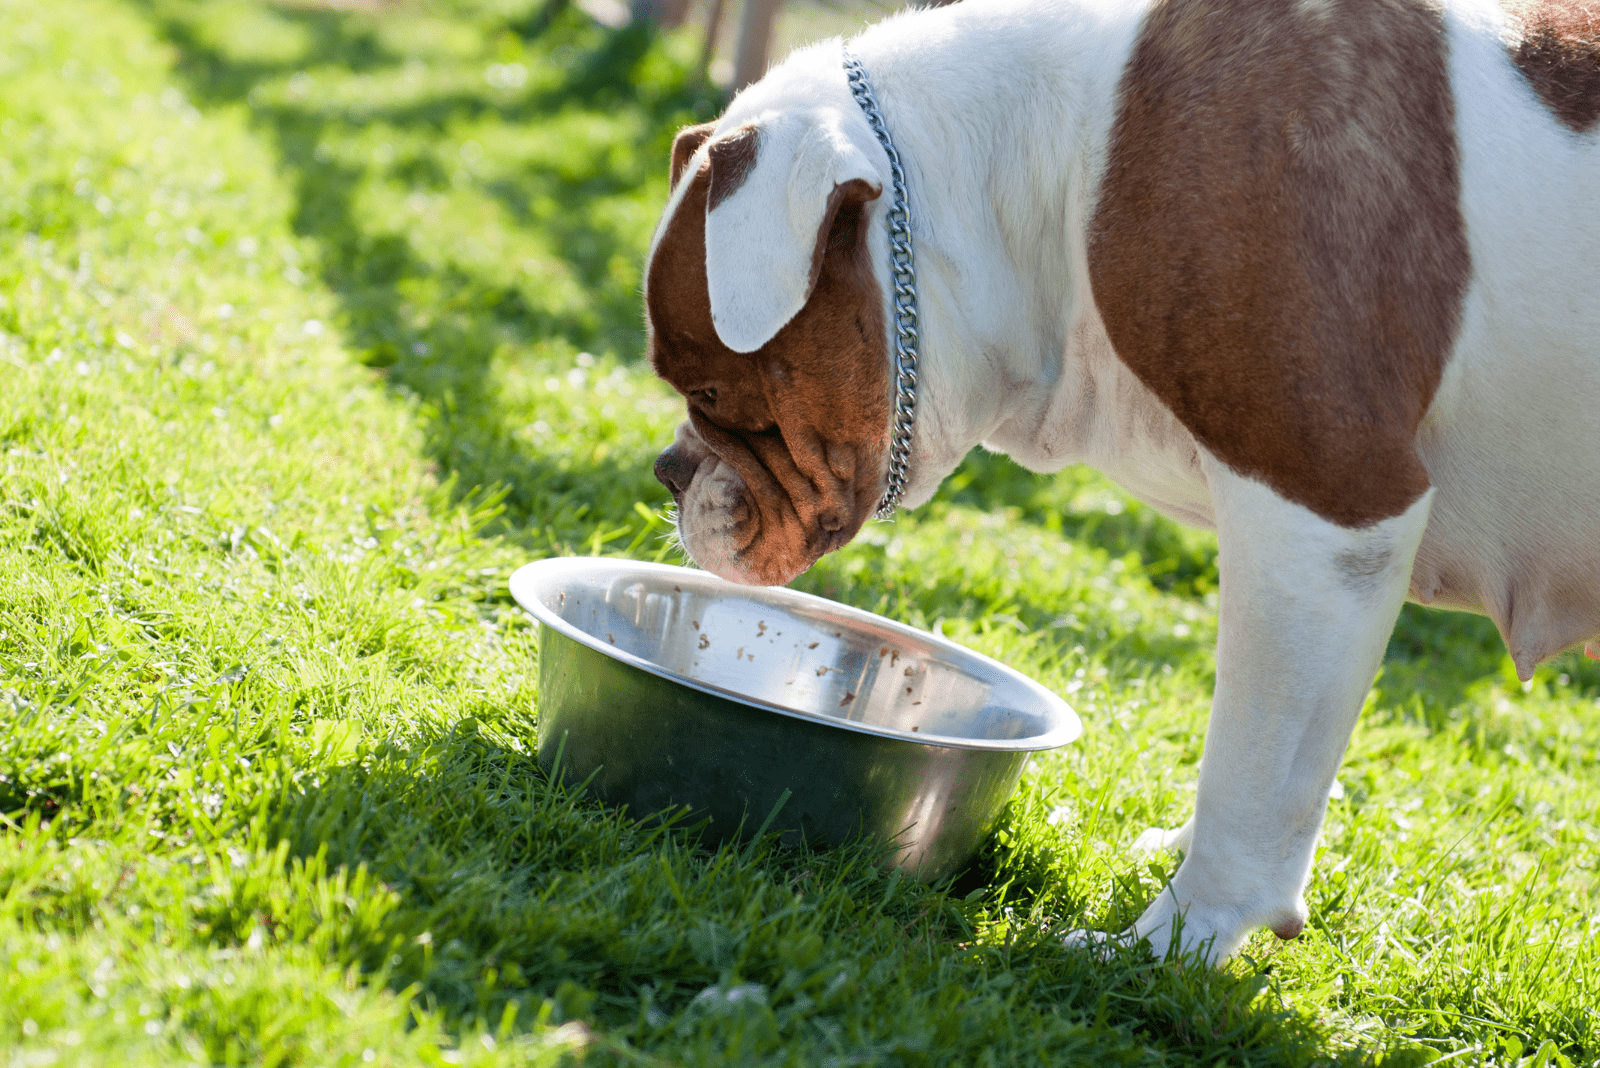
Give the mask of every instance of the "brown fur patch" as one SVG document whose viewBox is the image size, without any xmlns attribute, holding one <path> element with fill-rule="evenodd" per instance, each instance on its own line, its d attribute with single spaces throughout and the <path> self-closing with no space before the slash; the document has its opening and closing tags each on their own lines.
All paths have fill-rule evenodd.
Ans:
<svg viewBox="0 0 1600 1068">
<path fill-rule="evenodd" d="M 836 226 L 831 224 L 842 211 L 848 210 L 853 213 L 848 217 L 852 227 L 858 224 L 860 206 L 881 195 L 881 186 L 859 178 L 854 178 L 836 185 L 830 194 L 823 215 L 824 223 L 819 232 L 813 253 L 810 274 L 810 286 L 815 289 L 827 260 L 828 253 L 841 238 Z"/>
<path fill-rule="evenodd" d="M 1581 133 L 1592 128 L 1600 118 L 1600 20 L 1591 10 L 1592 5 L 1581 0 L 1512 0 L 1504 6 L 1519 23 L 1522 32 L 1510 50 L 1511 57 L 1553 114 L 1573 130 Z"/>
<path fill-rule="evenodd" d="M 1118 355 L 1202 444 L 1230 466 L 1340 525 L 1360 527 L 1403 512 L 1430 484 L 1413 442 L 1454 340 L 1471 262 L 1458 203 L 1459 179 L 1442 18 L 1421 0 L 1162 0 L 1149 12 L 1121 82 L 1108 162 L 1090 232 L 1089 260 L 1094 297 Z"/>
<path fill-rule="evenodd" d="M 669 188 L 675 190 L 693 156 L 712 134 L 715 128 L 715 123 L 707 123 L 684 128 L 676 135 L 672 146 L 671 155 Z"/>
<path fill-rule="evenodd" d="M 708 210 L 714 210 L 743 185 L 757 160 L 760 143 L 760 133 L 757 127 L 749 126 L 713 143 L 710 150 L 712 168 Z"/>
<path fill-rule="evenodd" d="M 734 536 L 744 566 L 770 584 L 786 583 L 826 552 L 845 544 L 871 515 L 882 492 L 889 430 L 889 367 L 881 291 L 872 274 L 863 207 L 877 192 L 865 183 L 847 183 L 836 189 L 819 235 L 814 289 L 804 308 L 766 345 L 752 354 L 736 353 L 722 345 L 714 328 L 705 270 L 705 217 L 720 157 L 713 151 L 711 165 L 697 173 L 657 244 L 646 275 L 646 303 L 650 355 L 656 371 L 689 399 L 689 416 L 697 438 L 716 456 L 735 467 L 746 485 L 748 507 Z"/>
</svg>

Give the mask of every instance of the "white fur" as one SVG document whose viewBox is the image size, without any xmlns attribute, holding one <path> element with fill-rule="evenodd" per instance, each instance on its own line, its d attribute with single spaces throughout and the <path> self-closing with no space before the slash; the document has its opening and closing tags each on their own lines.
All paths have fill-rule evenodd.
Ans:
<svg viewBox="0 0 1600 1068">
<path fill-rule="evenodd" d="M 922 298 L 922 381 L 906 505 L 921 504 L 979 442 L 1044 472 L 1087 461 L 1177 520 L 1218 529 L 1222 583 L 1217 687 L 1193 820 L 1175 832 L 1149 832 L 1140 844 L 1187 850 L 1173 883 L 1129 931 L 1164 950 L 1182 913 L 1182 947 L 1225 958 L 1258 925 L 1295 929 L 1304 918 L 1303 891 L 1331 782 L 1407 588 L 1420 601 L 1487 612 L 1499 624 L 1524 679 L 1539 660 L 1600 632 L 1600 468 L 1592 459 L 1600 431 L 1600 290 L 1592 270 L 1600 251 L 1600 139 L 1567 131 L 1544 108 L 1507 58 L 1497 0 L 1453 0 L 1447 18 L 1463 177 L 1463 207 L 1474 268 L 1458 340 L 1417 442 L 1435 488 L 1404 514 L 1358 531 L 1333 525 L 1215 461 L 1114 355 L 1090 295 L 1085 240 L 1121 78 L 1145 4 L 1114 1 L 970 0 L 889 19 L 852 42 L 874 84 L 911 184 Z M 870 132 L 847 93 L 835 45 L 800 52 L 734 101 L 722 129 L 787 111 L 826 112 L 831 135 L 862 150 L 887 185 L 886 163 L 861 142 Z M 874 241 L 875 271 L 888 294 L 882 241 Z M 871 206 L 880 233 L 888 196 Z"/>
</svg>

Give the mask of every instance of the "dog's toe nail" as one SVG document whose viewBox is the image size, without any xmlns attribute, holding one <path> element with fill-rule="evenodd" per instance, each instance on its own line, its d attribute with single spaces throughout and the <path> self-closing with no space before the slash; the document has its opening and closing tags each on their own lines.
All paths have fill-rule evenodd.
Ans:
<svg viewBox="0 0 1600 1068">
<path fill-rule="evenodd" d="M 1104 932 L 1081 929 L 1076 929 L 1065 933 L 1059 941 L 1065 948 L 1084 950 L 1097 959 L 1104 960 L 1110 955 L 1115 936 Z"/>
<path fill-rule="evenodd" d="M 1131 850 L 1138 853 L 1144 853 L 1159 852 L 1165 848 L 1166 832 L 1161 828 L 1150 828 L 1139 834 L 1132 845 Z"/>
</svg>

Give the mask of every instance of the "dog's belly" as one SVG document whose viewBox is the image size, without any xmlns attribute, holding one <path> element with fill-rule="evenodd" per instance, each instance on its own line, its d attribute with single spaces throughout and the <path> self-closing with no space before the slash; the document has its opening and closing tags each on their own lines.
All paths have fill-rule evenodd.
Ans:
<svg viewBox="0 0 1600 1068">
<path fill-rule="evenodd" d="M 1600 467 L 1593 462 L 1600 412 L 1600 379 L 1593 356 L 1586 375 L 1559 376 L 1560 387 L 1544 394 L 1512 375 L 1502 375 L 1493 404 L 1471 387 L 1442 400 L 1418 441 L 1437 492 L 1414 567 L 1409 597 L 1420 603 L 1487 614 L 1497 624 L 1522 678 L 1530 677 L 1535 664 L 1578 642 L 1600 637 Z M 1497 376 L 1467 374 L 1475 385 Z M 1537 369 L 1522 367 L 1532 377 L 1544 377 Z"/>
<path fill-rule="evenodd" d="M 1420 603 L 1487 614 L 1498 626 L 1522 678 L 1528 678 L 1537 663 L 1580 641 L 1600 636 L 1600 465 L 1593 460 L 1600 441 L 1600 361 L 1591 345 L 1600 324 L 1593 316 L 1534 317 L 1493 312 L 1492 277 L 1475 286 L 1461 343 L 1419 438 L 1419 449 L 1437 491 L 1413 571 L 1409 597 Z"/>
<path fill-rule="evenodd" d="M 1524 679 L 1539 661 L 1600 632 L 1600 315 L 1600 141 L 1561 126 L 1506 61 L 1498 39 L 1472 30 L 1472 10 L 1450 17 L 1463 184 L 1462 205 L 1474 265 L 1460 335 L 1417 443 L 1437 491 L 1413 574 L 1410 597 L 1421 603 L 1483 613 L 1495 620 Z"/>
</svg>

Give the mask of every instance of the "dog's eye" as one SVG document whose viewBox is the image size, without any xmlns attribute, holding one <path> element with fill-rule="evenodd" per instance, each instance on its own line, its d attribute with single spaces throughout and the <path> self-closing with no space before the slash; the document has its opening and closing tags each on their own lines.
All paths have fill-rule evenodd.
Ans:
<svg viewBox="0 0 1600 1068">
<path fill-rule="evenodd" d="M 717 402 L 718 392 L 715 387 L 706 387 L 701 389 L 689 390 L 689 396 L 693 399 L 697 399 L 705 403 L 713 405 Z"/>
</svg>

